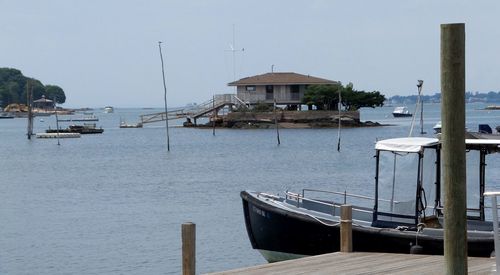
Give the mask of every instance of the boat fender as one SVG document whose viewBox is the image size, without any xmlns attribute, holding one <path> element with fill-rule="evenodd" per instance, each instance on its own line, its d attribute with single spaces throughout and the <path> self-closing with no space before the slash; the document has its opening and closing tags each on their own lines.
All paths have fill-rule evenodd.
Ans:
<svg viewBox="0 0 500 275">
<path fill-rule="evenodd" d="M 423 247 L 419 245 L 412 245 L 410 248 L 410 254 L 423 254 Z"/>
</svg>

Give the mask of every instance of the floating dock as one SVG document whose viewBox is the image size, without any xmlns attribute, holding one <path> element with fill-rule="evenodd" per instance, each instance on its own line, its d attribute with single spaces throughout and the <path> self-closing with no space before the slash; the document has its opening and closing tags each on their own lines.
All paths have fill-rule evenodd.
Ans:
<svg viewBox="0 0 500 275">
<path fill-rule="evenodd" d="M 79 138 L 81 137 L 80 133 L 37 133 L 36 136 L 38 138 Z"/>
<path fill-rule="evenodd" d="M 228 274 L 248 275 L 267 274 L 323 274 L 445 274 L 445 265 L 444 256 L 428 255 L 395 254 L 393 253 L 371 253 L 359 252 L 351 253 L 338 252 L 280 262 L 209 274 L 229 275 Z M 495 258 L 486 258 L 468 257 L 468 274 L 492 274 L 496 273 Z"/>
</svg>

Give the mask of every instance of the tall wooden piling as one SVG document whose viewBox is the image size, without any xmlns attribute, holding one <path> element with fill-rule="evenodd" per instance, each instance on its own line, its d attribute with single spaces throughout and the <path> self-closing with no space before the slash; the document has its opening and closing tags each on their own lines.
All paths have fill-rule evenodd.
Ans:
<svg viewBox="0 0 500 275">
<path fill-rule="evenodd" d="M 188 223 L 183 223 L 182 226 L 182 275 L 195 275 L 195 268 L 196 260 L 195 262 L 196 248 L 196 225 L 190 222 Z"/>
<path fill-rule="evenodd" d="M 342 205 L 341 208 L 341 212 L 340 235 L 340 245 L 341 243 L 340 250 L 342 252 L 351 252 L 353 251 L 352 242 L 352 206 L 350 205 Z"/>
<path fill-rule="evenodd" d="M 467 251 L 466 206 L 466 169 L 465 146 L 465 24 L 441 24 L 441 89 L 442 101 L 441 105 L 442 135 L 443 177 L 445 196 L 445 203 L 444 208 L 445 218 L 444 241 L 444 251 L 446 270 L 446 274 L 467 274 Z"/>
</svg>

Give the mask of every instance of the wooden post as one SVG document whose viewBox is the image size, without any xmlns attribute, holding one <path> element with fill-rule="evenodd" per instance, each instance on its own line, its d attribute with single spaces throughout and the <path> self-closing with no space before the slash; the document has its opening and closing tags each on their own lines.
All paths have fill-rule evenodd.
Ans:
<svg viewBox="0 0 500 275">
<path fill-rule="evenodd" d="M 215 108 L 215 95 L 213 95 L 213 115 L 212 119 L 213 131 L 213 136 L 215 136 L 215 121 L 217 116 L 217 112 Z"/>
<path fill-rule="evenodd" d="M 277 144 L 280 145 L 279 126 L 279 125 L 277 117 L 276 108 L 277 103 L 276 102 L 276 98 L 274 98 L 273 110 L 274 114 L 275 125 L 277 137 Z"/>
<path fill-rule="evenodd" d="M 163 83 L 164 91 L 164 102 L 165 116 L 166 126 L 167 146 L 167 150 L 168 152 L 170 151 L 170 147 L 169 128 L 168 116 L 167 97 L 167 92 L 165 76 L 164 67 L 163 57 L 161 47 L 161 41 L 158 42 L 159 47 L 159 51 L 161 60 L 162 70 Z"/>
<path fill-rule="evenodd" d="M 444 238 L 444 251 L 446 274 L 467 274 L 467 245 L 466 200 L 466 169 L 465 146 L 465 24 L 441 24 L 441 87 L 442 101 L 441 105 L 442 135 L 443 176 L 445 199 L 444 211 L 445 215 Z"/>
<path fill-rule="evenodd" d="M 351 252 L 353 251 L 352 242 L 352 206 L 350 205 L 342 205 L 341 208 L 340 234 L 340 251 L 343 252 Z"/>
<path fill-rule="evenodd" d="M 195 249 L 196 245 L 196 225 L 190 222 L 188 223 L 183 223 L 182 226 L 182 275 L 195 275 L 195 259 L 196 253 Z"/>
</svg>

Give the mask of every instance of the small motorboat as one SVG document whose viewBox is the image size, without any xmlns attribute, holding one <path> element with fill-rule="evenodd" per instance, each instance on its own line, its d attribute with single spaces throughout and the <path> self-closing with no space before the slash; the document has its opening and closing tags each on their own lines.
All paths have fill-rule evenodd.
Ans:
<svg viewBox="0 0 500 275">
<path fill-rule="evenodd" d="M 392 113 L 394 117 L 412 117 L 412 115 L 407 108 L 408 107 L 399 106 L 401 107 L 396 107 Z"/>
<path fill-rule="evenodd" d="M 0 119 L 13 119 L 14 117 L 15 116 L 8 114 L 10 113 L 2 112 L 0 114 Z"/>
<path fill-rule="evenodd" d="M 381 140 L 375 144 L 375 171 L 374 196 L 369 196 L 349 193 L 345 191 L 320 190 L 309 187 L 297 193 L 287 191 L 282 195 L 253 191 L 242 191 L 240 195 L 242 199 L 245 224 L 252 247 L 260 252 L 267 261 L 272 262 L 340 251 L 340 206 L 347 203 L 352 205 L 352 232 L 353 250 L 361 252 L 408 253 L 417 242 L 421 249 L 421 254 L 443 255 L 444 243 L 444 197 L 441 185 L 441 149 L 442 145 L 437 138 L 410 137 Z M 468 173 L 479 175 L 477 179 L 468 179 L 468 190 L 472 193 L 467 195 L 467 246 L 468 256 L 477 257 L 489 257 L 494 250 L 493 224 L 486 206 L 483 193 L 485 189 L 487 170 L 487 156 L 500 151 L 500 140 L 486 139 L 465 139 L 466 155 L 478 162 L 467 166 Z"/>
<path fill-rule="evenodd" d="M 143 124 L 142 123 L 130 124 L 129 124 L 124 121 L 120 122 L 120 128 L 142 128 L 143 126 Z"/>
<path fill-rule="evenodd" d="M 114 112 L 114 108 L 110 106 L 106 106 L 105 108 L 104 106 L 104 113 L 112 113 Z"/>
<path fill-rule="evenodd" d="M 441 129 L 442 125 L 441 126 L 441 121 L 437 122 L 433 127 L 433 131 L 434 129 L 435 134 L 439 134 L 441 133 Z"/>
</svg>

